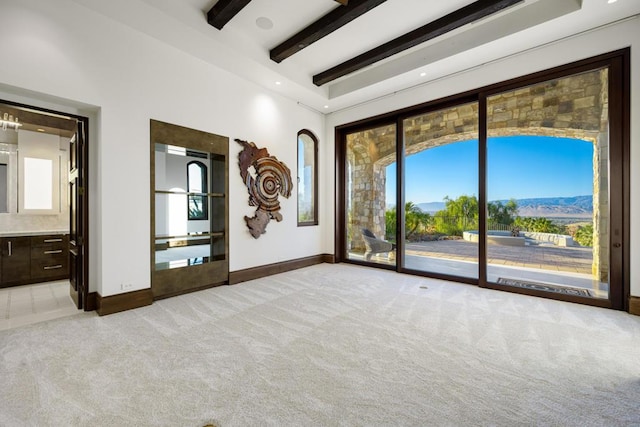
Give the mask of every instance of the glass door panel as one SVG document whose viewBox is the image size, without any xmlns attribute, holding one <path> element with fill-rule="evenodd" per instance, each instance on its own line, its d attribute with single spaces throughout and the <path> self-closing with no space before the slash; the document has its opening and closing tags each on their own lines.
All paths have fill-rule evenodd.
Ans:
<svg viewBox="0 0 640 427">
<path fill-rule="evenodd" d="M 387 125 L 349 134 L 346 137 L 347 148 L 346 153 L 346 253 L 348 259 L 395 266 L 396 262 L 395 223 L 387 221 L 388 211 L 394 208 L 396 203 L 396 173 L 389 166 L 396 163 L 396 125 Z"/>
<path fill-rule="evenodd" d="M 478 103 L 470 103 L 411 117 L 403 121 L 404 143 L 404 188 L 405 194 L 404 267 L 408 269 L 461 277 L 478 278 Z M 392 212 L 395 218 L 395 207 Z"/>
<path fill-rule="evenodd" d="M 608 69 L 599 69 L 506 92 L 487 98 L 487 279 L 500 285 L 577 296 L 605 299 L 609 297 L 608 259 L 608 221 L 609 217 L 608 172 L 609 130 L 608 109 Z"/>
</svg>

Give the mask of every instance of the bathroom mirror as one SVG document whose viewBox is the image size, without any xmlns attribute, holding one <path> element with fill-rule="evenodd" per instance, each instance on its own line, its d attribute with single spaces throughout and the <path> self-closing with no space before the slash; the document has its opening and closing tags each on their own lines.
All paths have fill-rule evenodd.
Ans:
<svg viewBox="0 0 640 427">
<path fill-rule="evenodd" d="M 63 215 L 67 205 L 67 166 L 69 143 L 77 128 L 76 121 L 69 118 L 33 110 L 27 107 L 0 101 L 0 213 L 36 215 Z"/>
<path fill-rule="evenodd" d="M 155 297 L 184 292 L 194 288 L 226 282 L 228 278 L 228 221 L 227 216 L 228 138 L 223 137 L 157 121 L 151 121 L 152 173 L 152 286 Z"/>
</svg>

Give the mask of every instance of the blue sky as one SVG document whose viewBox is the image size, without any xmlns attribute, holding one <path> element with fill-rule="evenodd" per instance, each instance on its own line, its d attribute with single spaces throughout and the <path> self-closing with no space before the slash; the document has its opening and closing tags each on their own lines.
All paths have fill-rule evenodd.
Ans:
<svg viewBox="0 0 640 427">
<path fill-rule="evenodd" d="M 488 200 L 494 200 L 591 195 L 593 190 L 593 145 L 585 141 L 566 138 L 531 136 L 489 138 L 488 146 Z M 454 199 L 463 194 L 477 196 L 478 168 L 478 140 L 472 140 L 427 150 L 406 158 L 406 200 L 416 203 L 431 202 L 441 202 L 446 195 Z M 386 197 L 387 203 L 392 203 L 395 198 L 395 183 L 396 163 L 387 167 L 387 180 Z"/>
</svg>

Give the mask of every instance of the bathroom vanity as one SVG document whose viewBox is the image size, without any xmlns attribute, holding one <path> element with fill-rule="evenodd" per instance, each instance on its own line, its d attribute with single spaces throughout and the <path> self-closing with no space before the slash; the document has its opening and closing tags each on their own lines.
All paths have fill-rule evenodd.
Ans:
<svg viewBox="0 0 640 427">
<path fill-rule="evenodd" d="M 69 235 L 65 232 L 56 232 L 46 231 L 44 232 L 18 233 L 0 233 L 0 287 L 4 287 L 20 285 L 57 280 L 69 279 Z"/>
</svg>

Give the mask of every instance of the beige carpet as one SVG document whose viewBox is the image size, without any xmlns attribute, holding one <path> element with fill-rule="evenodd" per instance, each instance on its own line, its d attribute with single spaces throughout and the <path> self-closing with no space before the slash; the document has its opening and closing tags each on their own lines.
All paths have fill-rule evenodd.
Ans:
<svg viewBox="0 0 640 427">
<path fill-rule="evenodd" d="M 209 423 L 221 426 L 389 426 L 461 425 L 640 426 L 640 318 L 620 312 L 517 295 L 354 266 L 324 264 L 234 286 L 223 287 L 156 302 L 151 306 L 102 318 L 87 314 L 0 332 L 0 426 L 202 426 Z"/>
</svg>

